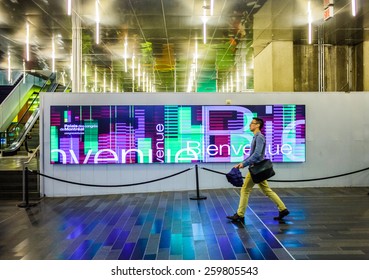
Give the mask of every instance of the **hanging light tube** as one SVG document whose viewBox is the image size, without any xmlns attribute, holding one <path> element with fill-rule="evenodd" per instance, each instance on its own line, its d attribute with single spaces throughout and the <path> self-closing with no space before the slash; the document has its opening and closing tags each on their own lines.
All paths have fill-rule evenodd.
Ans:
<svg viewBox="0 0 369 280">
<path fill-rule="evenodd" d="M 352 4 L 352 14 L 355 18 L 356 15 L 356 13 L 357 5 L 356 0 L 352 0 L 351 2 Z"/>
<path fill-rule="evenodd" d="M 199 71 L 198 70 L 198 44 L 196 40 L 195 45 L 195 52 L 194 56 L 195 68 L 195 72 Z"/>
<path fill-rule="evenodd" d="M 192 90 L 192 81 L 193 83 L 192 78 L 192 70 L 191 68 L 190 76 L 188 81 L 187 92 L 191 92 Z"/>
<path fill-rule="evenodd" d="M 247 65 L 245 61 L 243 64 L 243 70 L 244 84 L 244 88 L 247 89 Z"/>
<path fill-rule="evenodd" d="M 103 91 L 105 94 L 106 90 L 106 72 L 104 69 L 103 80 Z"/>
<path fill-rule="evenodd" d="M 53 35 L 52 40 L 52 71 L 54 74 L 55 70 L 55 40 Z"/>
<path fill-rule="evenodd" d="M 71 77 L 71 81 L 73 81 L 73 72 L 74 74 L 73 69 L 73 62 L 74 64 L 73 59 L 73 54 L 71 54 L 70 59 L 70 67 Z"/>
<path fill-rule="evenodd" d="M 87 92 L 87 65 L 85 62 L 84 67 L 84 92 Z"/>
<path fill-rule="evenodd" d="M 207 35 L 206 24 L 206 20 L 204 20 L 203 25 L 203 43 L 206 44 L 207 42 Z"/>
<path fill-rule="evenodd" d="M 203 15 L 202 19 L 203 23 L 203 43 L 206 44 L 207 42 L 207 29 L 206 31 L 207 27 L 206 25 L 207 21 L 207 10 L 208 8 L 205 0 L 203 3 Z"/>
<path fill-rule="evenodd" d="M 133 52 L 132 59 L 132 63 L 131 67 L 132 71 L 132 80 L 134 83 L 135 79 L 135 56 Z"/>
<path fill-rule="evenodd" d="M 111 72 L 110 77 L 111 78 L 110 83 L 110 92 L 113 92 L 114 91 L 113 86 L 114 75 L 113 72 L 113 68 L 111 68 Z"/>
<path fill-rule="evenodd" d="M 25 79 L 26 75 L 26 67 L 24 59 L 23 62 L 23 84 L 27 83 L 26 82 L 26 77 Z"/>
<path fill-rule="evenodd" d="M 95 82 L 94 85 L 94 91 L 97 92 L 97 66 L 95 66 L 94 77 Z"/>
<path fill-rule="evenodd" d="M 308 43 L 311 44 L 312 44 L 312 23 L 311 6 L 311 1 L 308 1 Z"/>
<path fill-rule="evenodd" d="M 214 14 L 214 1 L 216 0 L 211 0 L 210 5 L 210 15 L 213 16 Z"/>
<path fill-rule="evenodd" d="M 239 83 L 240 81 L 239 76 L 239 72 L 237 69 L 236 74 L 236 91 L 239 92 L 240 90 Z"/>
<path fill-rule="evenodd" d="M 132 63 L 131 67 L 132 71 L 132 92 L 136 91 L 135 90 L 135 56 L 133 52 L 132 59 Z"/>
<path fill-rule="evenodd" d="M 124 48 L 124 62 L 125 72 L 129 71 L 128 70 L 127 61 L 127 51 L 128 45 L 127 36 L 125 37 Z"/>
<path fill-rule="evenodd" d="M 156 78 L 154 73 L 153 77 L 152 92 L 156 92 Z"/>
<path fill-rule="evenodd" d="M 66 82 L 65 84 L 65 72 L 64 71 L 62 72 L 61 73 L 63 86 L 65 86 Z"/>
<path fill-rule="evenodd" d="M 230 78 L 230 92 L 234 93 L 233 92 L 234 86 L 233 77 L 233 73 L 231 73 Z"/>
<path fill-rule="evenodd" d="M 9 51 L 8 52 L 8 82 L 10 83 L 12 79 L 11 78 L 11 55 Z"/>
<path fill-rule="evenodd" d="M 142 83 L 142 87 L 144 92 L 146 91 L 145 83 L 146 77 L 146 73 L 147 72 L 143 71 Z"/>
<path fill-rule="evenodd" d="M 26 28 L 26 61 L 28 62 L 30 58 L 29 42 L 29 31 L 30 31 L 29 27 L 29 23 L 27 21 Z"/>
<path fill-rule="evenodd" d="M 72 2 L 71 4 L 72 0 L 68 0 L 67 3 L 67 13 L 69 17 L 71 14 L 71 12 L 72 8 L 71 10 Z"/>
<path fill-rule="evenodd" d="M 95 5 L 95 13 L 96 19 L 95 17 L 96 25 L 96 44 L 99 44 L 100 42 L 100 22 L 99 5 L 99 0 L 96 0 Z"/>
<path fill-rule="evenodd" d="M 147 74 L 146 77 L 146 91 L 149 92 L 150 92 L 149 83 L 149 74 Z"/>
<path fill-rule="evenodd" d="M 141 83 L 141 64 L 139 59 L 138 66 L 138 87 L 140 87 Z"/>
</svg>

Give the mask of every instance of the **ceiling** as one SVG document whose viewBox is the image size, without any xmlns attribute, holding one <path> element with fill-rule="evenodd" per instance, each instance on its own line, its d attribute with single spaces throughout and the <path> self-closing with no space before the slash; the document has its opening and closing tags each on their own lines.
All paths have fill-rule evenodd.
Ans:
<svg viewBox="0 0 369 280">
<path fill-rule="evenodd" d="M 241 91 L 252 90 L 253 58 L 267 45 L 274 40 L 291 40 L 296 44 L 308 44 L 307 0 L 130 0 L 98 0 L 100 43 L 96 44 L 96 0 L 79 0 L 79 8 L 72 0 L 74 13 L 81 20 L 82 43 L 82 77 L 83 91 L 152 91 L 164 92 L 211 91 Z M 52 70 L 54 60 L 57 74 L 67 80 L 71 77 L 72 31 L 72 17 L 67 14 L 67 0 L 0 0 L 0 68 L 7 69 L 10 54 L 12 68 L 22 69 L 24 65 L 27 70 Z M 357 14 L 354 18 L 351 14 L 351 0 L 334 0 L 334 17 L 326 21 L 323 20 L 323 0 L 311 0 L 313 36 L 313 44 L 317 44 L 319 38 L 326 44 L 337 44 L 354 45 L 368 39 L 369 21 L 369 0 L 357 0 Z M 29 61 L 23 62 L 26 58 L 26 38 L 27 22 L 29 27 L 29 42 L 30 50 Z M 236 80 L 242 79 L 243 73 L 247 73 L 247 81 L 239 87 L 234 85 Z M 206 13 L 206 44 L 204 40 L 204 13 Z M 210 3 L 214 3 L 212 16 Z"/>
</svg>

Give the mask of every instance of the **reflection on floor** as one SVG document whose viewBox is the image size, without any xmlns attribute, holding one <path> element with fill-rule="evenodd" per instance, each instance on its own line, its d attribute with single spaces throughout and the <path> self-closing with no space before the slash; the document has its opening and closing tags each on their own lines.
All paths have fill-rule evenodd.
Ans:
<svg viewBox="0 0 369 280">
<path fill-rule="evenodd" d="M 369 188 L 300 188 L 276 189 L 292 213 L 283 222 L 273 221 L 277 211 L 274 206 L 256 187 L 252 195 L 246 217 L 245 224 L 228 222 L 225 216 L 234 213 L 239 199 L 238 189 L 202 190 L 200 194 L 207 196 L 207 200 L 190 200 L 194 192 L 172 192 L 64 198 L 45 198 L 36 206 L 29 209 L 18 208 L 15 201 L 0 201 L 0 259 L 98 259 L 102 260 L 131 259 L 170 260 L 174 259 L 195 260 L 239 260 L 344 259 L 369 259 Z"/>
<path fill-rule="evenodd" d="M 23 163 L 28 161 L 30 157 L 26 156 L 17 156 L 1 157 L 0 155 L 0 170 L 22 170 L 23 168 Z M 31 161 L 30 168 L 34 168 L 37 164 L 36 160 L 34 159 L 32 160 Z"/>
</svg>

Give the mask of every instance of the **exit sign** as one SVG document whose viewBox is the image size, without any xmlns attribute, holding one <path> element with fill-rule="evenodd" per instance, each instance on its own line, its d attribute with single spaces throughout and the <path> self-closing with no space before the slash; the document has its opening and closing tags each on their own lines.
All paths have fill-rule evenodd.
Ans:
<svg viewBox="0 0 369 280">
<path fill-rule="evenodd" d="M 324 11 L 324 19 L 325 21 L 333 17 L 334 15 L 334 10 L 333 6 L 328 6 Z"/>
</svg>

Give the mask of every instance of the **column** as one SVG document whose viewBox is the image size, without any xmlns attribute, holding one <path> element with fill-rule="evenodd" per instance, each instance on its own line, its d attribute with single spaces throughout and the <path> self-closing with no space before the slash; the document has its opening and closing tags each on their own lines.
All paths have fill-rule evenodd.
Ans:
<svg viewBox="0 0 369 280">
<path fill-rule="evenodd" d="M 363 44 L 363 91 L 369 91 L 369 41 L 364 41 Z"/>
<path fill-rule="evenodd" d="M 293 41 L 273 41 L 254 57 L 254 92 L 294 92 L 294 82 L 293 59 Z"/>
<path fill-rule="evenodd" d="M 82 77 L 81 72 L 82 74 L 82 35 L 81 20 L 79 15 L 80 13 L 80 0 L 72 1 L 72 59 L 72 92 L 81 92 Z"/>
</svg>

